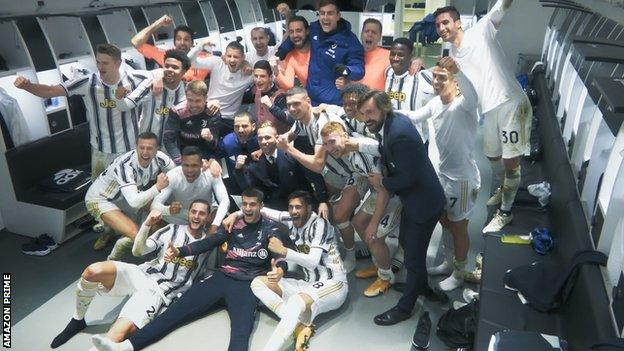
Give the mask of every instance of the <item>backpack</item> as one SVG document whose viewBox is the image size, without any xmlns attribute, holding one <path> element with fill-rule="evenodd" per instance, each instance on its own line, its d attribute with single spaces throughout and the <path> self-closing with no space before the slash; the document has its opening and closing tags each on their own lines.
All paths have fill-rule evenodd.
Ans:
<svg viewBox="0 0 624 351">
<path fill-rule="evenodd" d="M 478 300 L 473 300 L 472 302 L 458 309 L 450 309 L 441 316 L 437 326 L 436 334 L 441 341 L 450 348 L 472 348 L 474 342 L 478 320 Z"/>
</svg>

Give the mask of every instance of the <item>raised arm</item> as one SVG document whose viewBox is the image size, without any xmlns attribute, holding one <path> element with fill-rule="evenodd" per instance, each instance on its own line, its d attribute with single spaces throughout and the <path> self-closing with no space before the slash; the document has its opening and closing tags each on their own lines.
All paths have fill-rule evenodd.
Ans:
<svg viewBox="0 0 624 351">
<path fill-rule="evenodd" d="M 218 203 L 218 208 L 212 223 L 212 226 L 217 227 L 219 226 L 226 215 L 230 205 L 229 197 L 225 186 L 223 182 L 221 177 L 214 177 L 210 176 L 213 178 L 212 183 L 212 189 L 216 199 Z"/>
<path fill-rule="evenodd" d="M 278 147 L 293 157 L 297 161 L 306 168 L 312 171 L 317 173 L 321 173 L 325 165 L 326 152 L 321 145 L 315 145 L 315 151 L 314 155 L 306 154 L 295 148 L 294 146 L 287 142 L 286 137 L 280 135 L 278 142 Z"/>
<path fill-rule="evenodd" d="M 149 39 L 159 28 L 173 25 L 173 20 L 167 15 L 163 15 L 163 16 L 150 25 L 138 32 L 131 40 L 133 46 L 138 49 L 142 45 L 146 43 Z"/>
<path fill-rule="evenodd" d="M 432 117 L 432 112 L 428 104 L 414 111 L 410 110 L 398 110 L 397 112 L 404 114 L 411 120 L 413 124 L 419 123 L 424 121 Z"/>
<path fill-rule="evenodd" d="M 492 23 L 496 29 L 499 29 L 501 23 L 504 16 L 506 12 L 511 6 L 513 0 L 498 0 L 494 6 L 490 10 L 486 16 Z"/>
<path fill-rule="evenodd" d="M 42 84 L 32 83 L 29 79 L 22 76 L 18 76 L 14 82 L 14 86 L 18 88 L 26 91 L 34 95 L 44 98 L 56 97 L 60 96 L 64 96 L 68 95 L 67 92 L 63 86 L 59 84 L 57 85 L 48 85 Z M 83 78 L 88 80 L 88 77 Z"/>
<path fill-rule="evenodd" d="M 151 211 L 146 219 L 141 226 L 135 238 L 133 243 L 132 252 L 134 256 L 142 256 L 156 250 L 159 246 L 157 242 L 149 237 L 149 232 L 152 226 L 162 219 L 161 213 L 157 211 Z M 159 236 L 159 234 L 169 229 L 169 225 L 165 227 L 160 229 L 153 234 L 153 236 Z"/>
<path fill-rule="evenodd" d="M 188 245 L 184 246 L 178 248 L 179 252 L 178 256 L 182 257 L 187 256 L 193 256 L 198 255 L 202 253 L 207 252 L 220 245 L 224 243 L 227 239 L 227 235 L 223 227 L 220 227 L 216 233 L 212 235 L 209 235 L 205 238 L 201 240 L 196 241 Z"/>
</svg>

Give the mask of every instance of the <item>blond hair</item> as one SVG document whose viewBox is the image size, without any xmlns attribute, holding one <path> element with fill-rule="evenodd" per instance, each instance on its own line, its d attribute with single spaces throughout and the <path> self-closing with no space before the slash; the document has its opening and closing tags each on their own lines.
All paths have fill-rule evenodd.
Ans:
<svg viewBox="0 0 624 351">
<path fill-rule="evenodd" d="M 327 123 L 324 126 L 321 131 L 321 136 L 324 137 L 328 137 L 331 133 L 336 132 L 346 132 L 345 127 L 340 123 L 335 121 L 331 121 Z"/>
<path fill-rule="evenodd" d="M 198 95 L 202 95 L 207 96 L 208 89 L 206 84 L 204 81 L 200 80 L 194 80 L 190 82 L 189 82 L 186 87 L 186 91 Z"/>
</svg>

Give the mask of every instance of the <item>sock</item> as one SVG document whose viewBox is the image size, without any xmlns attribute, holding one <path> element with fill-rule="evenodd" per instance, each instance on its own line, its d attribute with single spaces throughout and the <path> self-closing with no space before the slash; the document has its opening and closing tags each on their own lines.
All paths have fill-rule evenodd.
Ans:
<svg viewBox="0 0 624 351">
<path fill-rule="evenodd" d="M 390 269 L 386 269 L 378 268 L 378 277 L 382 279 L 388 281 L 392 284 L 395 282 L 395 276 L 391 268 Z"/>
<path fill-rule="evenodd" d="M 258 299 L 281 319 L 283 318 L 284 304 L 284 299 L 268 287 L 260 280 L 257 278 L 252 281 L 251 285 L 251 289 L 254 294 Z"/>
<path fill-rule="evenodd" d="M 83 318 L 79 320 L 72 318 L 62 332 L 55 337 L 50 345 L 51 348 L 56 348 L 66 343 L 70 339 L 86 327 L 86 324 Z"/>
<path fill-rule="evenodd" d="M 428 268 L 428 275 L 445 275 L 450 273 L 451 267 L 453 261 L 454 253 L 454 248 L 453 239 L 452 235 L 449 230 L 443 229 L 442 233 L 441 248 L 442 249 L 444 258 L 442 263 L 439 265 L 434 267 Z"/>
<path fill-rule="evenodd" d="M 502 195 L 501 210 L 506 211 L 510 211 L 520 184 L 521 174 L 520 165 L 515 170 L 509 170 L 505 171 L 505 177 L 503 186 L 502 191 Z"/>
<path fill-rule="evenodd" d="M 263 349 L 263 351 L 276 351 L 280 350 L 285 341 L 291 336 L 299 322 L 300 315 L 305 311 L 306 307 L 305 303 L 299 295 L 293 295 L 287 302 L 284 311 L 284 315 Z"/>
<path fill-rule="evenodd" d="M 345 257 L 343 262 L 346 273 L 350 272 L 355 268 L 356 264 L 355 250 L 354 247 L 350 248 L 350 249 L 345 247 L 346 252 L 345 253 Z"/>
<path fill-rule="evenodd" d="M 440 288 L 444 291 L 450 291 L 462 286 L 464 281 L 463 278 L 466 264 L 466 260 L 460 261 L 455 260 L 453 264 L 454 267 L 452 275 L 446 279 L 440 282 Z"/>
<path fill-rule="evenodd" d="M 107 258 L 109 260 L 113 260 L 120 261 L 124 257 L 132 250 L 133 244 L 133 239 L 123 236 L 116 241 L 116 242 L 111 252 Z"/>
<path fill-rule="evenodd" d="M 492 185 L 494 190 L 502 186 L 505 173 L 505 171 L 503 163 L 501 159 L 499 159 L 495 161 L 490 161 L 492 172 Z"/>
<path fill-rule="evenodd" d="M 95 348 L 99 351 L 134 351 L 134 348 L 128 339 L 120 343 L 113 342 L 104 335 L 101 335 L 94 335 L 92 338 L 92 342 Z"/>
<path fill-rule="evenodd" d="M 81 277 L 77 284 L 76 295 L 76 304 L 73 319 L 79 320 L 83 320 L 87 310 L 91 302 L 96 294 L 98 290 L 99 284 L 98 282 L 91 282 Z"/>
</svg>

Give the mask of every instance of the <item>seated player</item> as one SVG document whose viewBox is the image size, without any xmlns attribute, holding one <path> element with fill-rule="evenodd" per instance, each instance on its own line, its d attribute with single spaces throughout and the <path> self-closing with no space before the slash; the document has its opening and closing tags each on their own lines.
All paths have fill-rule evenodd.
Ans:
<svg viewBox="0 0 624 351">
<path fill-rule="evenodd" d="M 430 274 L 448 274 L 452 269 L 452 275 L 440 283 L 440 289 L 450 291 L 463 285 L 467 255 L 469 250 L 468 221 L 480 187 L 480 175 L 472 152 L 474 147 L 478 121 L 477 109 L 478 101 L 476 93 L 467 78 L 460 72 L 456 63 L 451 57 L 444 57 L 433 70 L 433 87 L 437 96 L 423 107 L 410 113 L 409 117 L 414 121 L 423 121 L 431 119 L 435 128 L 436 142 L 440 153 L 439 178 L 447 198 L 445 213 L 441 219 L 441 224 L 453 236 L 450 241 L 448 232 L 443 232 L 445 256 L 445 261 L 439 266 L 428 269 Z"/>
<path fill-rule="evenodd" d="M 400 221 L 401 205 L 398 196 L 391 196 L 384 188 L 378 191 L 369 187 L 363 188 L 368 190 L 368 194 L 362 196 L 363 203 L 350 221 L 362 239 L 367 245 L 372 255 L 376 267 L 372 269 L 367 269 L 373 273 L 364 274 L 360 271 L 356 272 L 356 277 L 365 278 L 375 276 L 379 277 L 364 291 L 364 296 L 373 297 L 385 293 L 394 282 L 395 278 L 391 265 L 391 256 L 388 246 L 385 241 L 387 235 L 397 229 Z M 381 174 L 377 158 L 370 155 L 354 151 L 348 151 L 345 146 L 350 139 L 363 139 L 348 136 L 344 126 L 335 122 L 328 122 L 321 131 L 323 146 L 327 153 L 333 155 L 336 159 L 345 160 L 352 166 L 352 176 L 347 184 L 364 184 L 368 185 L 367 181 L 369 174 L 374 173 Z"/>
<path fill-rule="evenodd" d="M 259 188 L 266 194 L 264 203 L 274 209 L 283 210 L 287 209 L 289 195 L 293 192 L 298 190 L 315 191 L 315 205 L 318 205 L 322 217 L 327 218 L 329 209 L 327 192 L 322 176 L 303 167 L 291 157 L 277 148 L 277 132 L 275 128 L 270 122 L 267 122 L 258 129 L 258 138 L 262 152 L 259 160 L 245 164 L 237 162 L 234 174 L 240 185 L 245 188 L 253 186 Z"/>
<path fill-rule="evenodd" d="M 219 112 L 209 109 L 207 105 L 207 85 L 202 81 L 193 81 L 187 84 L 186 91 L 186 100 L 170 109 L 169 117 L 166 123 L 163 135 L 163 143 L 168 153 L 178 166 L 181 161 L 181 150 L 187 146 L 196 146 L 201 150 L 203 159 L 219 158 L 218 146 L 220 135 L 221 116 Z"/>
<path fill-rule="evenodd" d="M 157 194 L 169 184 L 166 173 L 176 166 L 171 159 L 158 149 L 158 140 L 155 134 L 147 131 L 139 135 L 135 149 L 123 154 L 115 159 L 111 165 L 106 168 L 91 185 L 85 196 L 85 205 L 90 214 L 98 221 L 102 221 L 105 225 L 105 231 L 98 240 L 109 241 L 115 232 L 122 235 L 108 257 L 109 260 L 119 260 L 127 253 L 132 246 L 132 241 L 140 229 L 133 218 L 138 210 L 148 205 Z M 155 185 L 148 188 L 146 186 L 155 180 Z"/>
<path fill-rule="evenodd" d="M 200 151 L 197 147 L 191 146 L 187 146 L 182 152 L 182 160 L 181 165 L 176 167 L 167 173 L 169 185 L 160 192 L 154 199 L 151 206 L 153 210 L 159 211 L 163 216 L 164 222 L 175 224 L 185 224 L 188 217 L 187 205 L 197 199 L 202 199 L 210 202 L 214 195 L 218 204 L 218 208 L 215 214 L 208 232 L 211 234 L 216 232 L 217 228 L 227 213 L 230 203 L 227 191 L 220 176 L 213 176 L 210 172 L 202 170 L 202 160 Z"/>
<path fill-rule="evenodd" d="M 288 234 L 281 224 L 261 217 L 260 211 L 263 205 L 263 194 L 259 190 L 251 188 L 244 191 L 242 195 L 242 204 L 243 218 L 235 223 L 230 234 L 221 226 L 215 235 L 210 235 L 204 239 L 186 246 L 176 247 L 171 246 L 165 255 L 167 260 L 175 260 L 182 256 L 197 255 L 222 245 L 226 245 L 225 259 L 217 271 L 211 276 L 196 283 L 163 313 L 122 343 L 117 343 L 100 336 L 94 336 L 92 340 L 98 351 L 124 351 L 141 350 L 186 323 L 202 316 L 211 311 L 216 304 L 224 300 L 231 323 L 229 351 L 248 351 L 249 338 L 253 327 L 257 300 L 250 287 L 250 283 L 256 276 L 265 275 L 272 269 L 272 262 L 282 270 L 287 271 L 287 265 L 282 256 L 274 254 L 268 250 L 269 237 L 277 237 L 285 243 L 290 243 Z"/>
<path fill-rule="evenodd" d="M 254 66 L 253 76 L 254 78 L 254 84 L 247 90 L 243 96 L 242 104 L 253 104 L 255 119 L 256 123 L 260 125 L 267 121 L 271 121 L 280 134 L 286 133 L 294 122 L 289 117 L 286 110 L 286 103 L 285 92 L 279 89 L 275 83 L 271 67 L 268 61 L 264 60 L 260 60 Z"/>
<path fill-rule="evenodd" d="M 114 261 L 108 261 L 93 263 L 84 270 L 77 285 L 76 296 L 76 306 L 73 317 L 63 331 L 51 343 L 51 348 L 58 348 L 87 326 L 84 319 L 88 308 L 96 294 L 103 294 L 113 296 L 131 296 L 121 310 L 117 319 L 109 329 L 106 338 L 116 342 L 122 341 L 150 322 L 160 311 L 162 307 L 170 305 L 180 293 L 184 293 L 204 270 L 207 259 L 207 254 L 183 257 L 171 262 L 165 262 L 163 257 L 168 245 L 181 245 L 199 240 L 205 236 L 204 227 L 208 222 L 209 214 L 209 204 L 203 200 L 195 200 L 190 204 L 187 219 L 188 225 L 169 225 L 149 235 L 150 228 L 161 220 L 161 214 L 153 210 L 142 225 L 134 241 L 133 252 L 137 255 L 144 255 L 158 250 L 159 254 L 151 261 L 138 265 Z"/>
<path fill-rule="evenodd" d="M 298 250 L 287 249 L 278 238 L 271 238 L 269 242 L 269 250 L 286 258 L 286 262 L 302 266 L 304 275 L 304 279 L 283 278 L 278 269 L 270 272 L 265 276 L 258 276 L 251 283 L 252 290 L 259 299 L 280 318 L 280 322 L 264 347 L 263 351 L 280 350 L 288 337 L 296 330 L 295 339 L 295 350 L 303 350 L 308 347 L 309 339 L 315 332 L 312 323 L 317 315 L 339 308 L 344 302 L 348 294 L 348 282 L 338 250 L 333 226 L 325 219 L 318 216 L 313 212 L 311 195 L 305 191 L 295 191 L 289 197 L 288 212 L 265 208 L 261 211 L 263 216 L 280 222 L 288 226 L 291 238 Z M 231 215 L 223 224 L 227 227 L 242 215 L 240 211 Z"/>
</svg>

